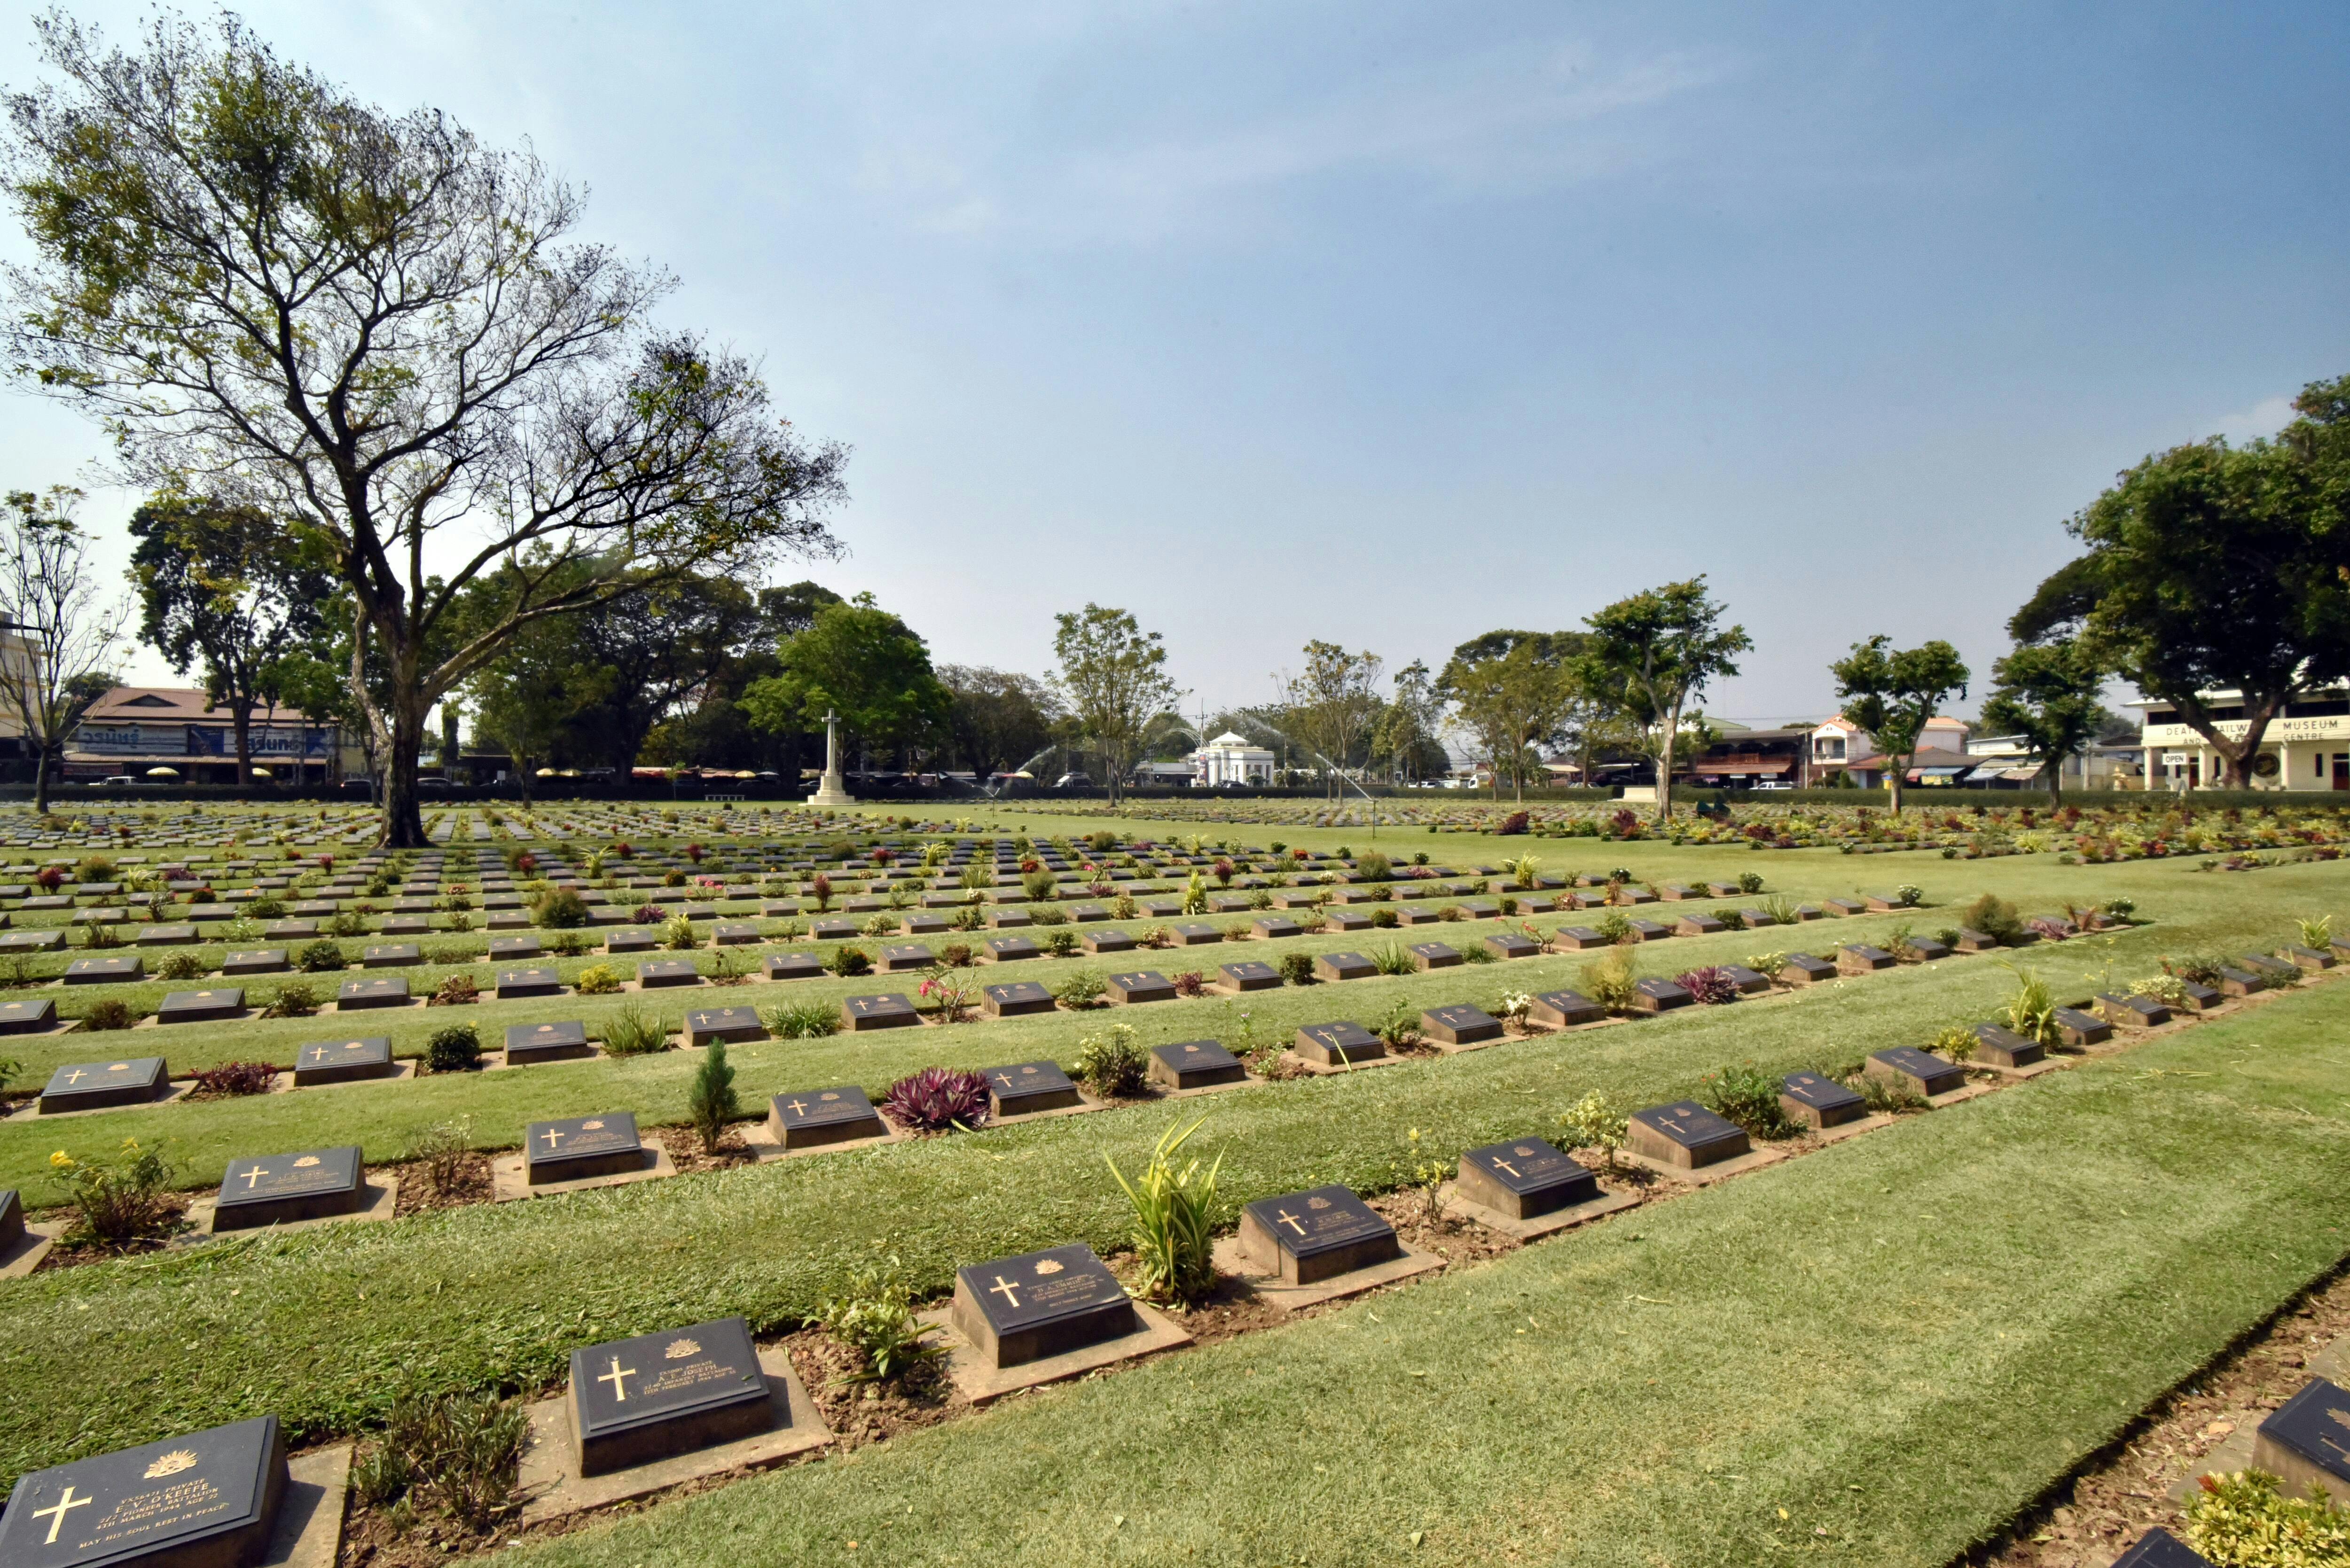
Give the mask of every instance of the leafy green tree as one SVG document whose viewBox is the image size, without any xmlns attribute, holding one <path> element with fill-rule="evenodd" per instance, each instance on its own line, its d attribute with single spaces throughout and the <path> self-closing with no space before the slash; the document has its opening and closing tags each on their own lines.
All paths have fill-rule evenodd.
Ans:
<svg viewBox="0 0 2350 1568">
<path fill-rule="evenodd" d="M 44 493 L 11 492 L 0 524 L 0 624 L 7 640 L 0 646 L 0 711 L 17 726 L 35 767 L 35 810 L 47 814 L 51 776 L 60 770 L 65 744 L 88 711 L 116 684 L 111 665 L 128 610 L 120 605 L 102 605 L 88 556 L 88 537 L 78 530 L 71 515 L 83 493 L 57 486 Z"/>
<path fill-rule="evenodd" d="M 479 671 L 470 683 L 475 735 L 501 744 L 513 760 L 522 800 L 528 803 L 536 769 L 553 761 L 570 729 L 586 714 L 608 706 L 616 675 L 612 667 L 581 659 L 577 618 L 566 617 L 539 621 L 508 640 L 494 660 Z"/>
<path fill-rule="evenodd" d="M 951 699 L 947 722 L 951 756 L 983 781 L 993 773 L 1016 771 L 1055 743 L 1055 727 L 1066 717 L 1059 698 L 1048 684 L 1031 676 L 980 668 L 948 665 L 938 672 Z"/>
<path fill-rule="evenodd" d="M 140 636 L 182 674 L 201 661 L 208 699 L 231 712 L 240 793 L 252 793 L 251 718 L 257 705 L 284 701 L 284 661 L 310 651 L 325 629 L 321 612 L 334 592 L 329 549 L 322 537 L 296 523 L 288 524 L 249 505 L 221 503 L 201 495 L 158 494 L 132 514 L 129 530 L 138 542 L 130 563 L 143 613 Z"/>
<path fill-rule="evenodd" d="M 1581 664 L 1586 687 L 1605 708 L 1621 711 L 1637 728 L 1645 750 L 1657 761 L 1659 819 L 1670 817 L 1674 759 L 1682 732 L 1684 708 L 1716 679 L 1738 675 L 1736 657 L 1752 647 L 1742 625 L 1721 626 L 1725 607 L 1707 597 L 1703 576 L 1627 597 L 1586 619 L 1593 633 Z"/>
<path fill-rule="evenodd" d="M 2014 733 L 2040 763 L 2054 801 L 2061 801 L 2061 774 L 2064 763 L 2085 752 L 2113 717 L 2101 702 L 2105 672 L 2078 637 L 2056 642 L 2022 645 L 1992 665 L 1993 685 L 1981 711 L 1981 723 L 1993 733 Z"/>
<path fill-rule="evenodd" d="M 2274 439 L 2232 447 L 2220 437 L 2178 447 L 2144 459 L 2066 524 L 2089 551 L 2044 583 L 2018 619 L 2036 618 L 2023 629 L 2046 631 L 2077 620 L 2095 660 L 2176 711 L 2223 761 L 2229 785 L 2247 788 L 2267 729 L 2294 694 L 2350 674 L 2350 385 L 2345 378 L 2306 387 L 2295 404 L 2300 416 Z"/>
<path fill-rule="evenodd" d="M 1397 782 L 1409 782 L 1446 773 L 1451 761 L 1438 735 L 1444 706 L 1434 675 L 1424 661 L 1415 660 L 1396 673 L 1391 699 L 1380 713 L 1371 734 L 1371 759 L 1385 765 Z"/>
<path fill-rule="evenodd" d="M 1492 769 L 1495 799 L 1503 773 L 1510 774 L 1517 798 L 1522 801 L 1530 753 L 1557 741 L 1577 692 L 1576 659 L 1584 642 L 1580 634 L 1496 630 L 1458 646 L 1437 680 L 1437 689 L 1452 706 L 1461 722 L 1477 740 L 1481 755 Z"/>
<path fill-rule="evenodd" d="M 1083 611 L 1057 614 L 1055 643 L 1060 682 L 1069 709 L 1069 729 L 1100 753 L 1112 806 L 1120 799 L 1126 778 L 1149 740 L 1155 722 L 1168 717 L 1180 695 L 1165 671 L 1166 653 L 1159 632 L 1143 634 L 1131 612 L 1088 603 Z"/>
<path fill-rule="evenodd" d="M 1950 643 L 1937 639 L 1908 651 L 1892 649 L 1888 637 L 1880 634 L 1853 647 L 1849 657 L 1832 665 L 1845 717 L 1869 732 L 1887 762 L 1892 811 L 1899 815 L 1906 774 L 1926 724 L 1950 696 L 1964 697 L 1970 673 Z"/>
<path fill-rule="evenodd" d="M 844 449 L 806 446 L 773 411 L 751 362 L 652 321 L 673 280 L 576 238 L 584 202 L 530 154 L 489 151 L 442 113 L 388 114 L 275 54 L 230 16 L 213 37 L 165 14 L 126 52 L 55 12 L 35 24 L 52 81 L 11 97 L 5 186 L 28 233 L 34 257 L 13 272 L 7 358 L 28 385 L 83 409 L 108 427 L 122 479 L 155 489 L 197 489 L 319 531 L 356 611 L 353 695 L 385 761 L 382 840 L 392 846 L 424 844 L 415 781 L 429 711 L 533 621 L 603 607 L 658 578 L 698 572 L 742 580 L 775 556 L 837 553 L 824 517 L 843 497 Z M 467 587 L 484 573 L 525 559 L 515 590 L 462 639 L 442 635 Z M 363 680 L 372 647 L 382 650 L 380 685 Z"/>
<path fill-rule="evenodd" d="M 753 724 L 770 731 L 821 729 L 826 712 L 837 711 L 844 729 L 868 747 L 916 747 L 932 741 L 945 723 L 952 701 L 931 667 L 927 645 L 897 617 L 877 607 L 870 594 L 861 594 L 849 602 L 827 605 L 816 611 L 808 628 L 786 639 L 779 649 L 782 673 L 747 687 L 740 703 Z"/>
<path fill-rule="evenodd" d="M 1384 661 L 1372 652 L 1351 653 L 1336 644 L 1313 639 L 1304 646 L 1305 666 L 1303 672 L 1284 681 L 1284 692 L 1295 734 L 1320 756 L 1324 784 L 1332 799 L 1340 794 L 1343 770 L 1353 764 L 1380 711 L 1376 688 Z"/>
</svg>

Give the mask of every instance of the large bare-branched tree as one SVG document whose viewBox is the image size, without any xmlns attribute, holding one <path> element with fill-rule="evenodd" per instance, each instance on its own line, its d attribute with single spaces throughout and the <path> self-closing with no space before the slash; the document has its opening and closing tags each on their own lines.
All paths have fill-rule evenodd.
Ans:
<svg viewBox="0 0 2350 1568">
<path fill-rule="evenodd" d="M 47 813 L 51 775 L 59 770 L 65 744 L 89 711 L 116 683 L 110 667 L 129 610 L 126 604 L 102 605 L 88 556 L 88 536 L 76 528 L 71 512 L 82 493 L 60 486 L 42 494 L 11 492 L 0 527 L 0 635 L 15 644 L 0 643 L 0 714 L 17 727 L 26 753 L 34 759 L 36 810 Z"/>
<path fill-rule="evenodd" d="M 574 238 L 583 199 L 528 152 L 489 150 L 437 111 L 390 115 L 276 55 L 230 17 L 210 33 L 164 16 L 126 51 L 53 12 L 37 25 L 50 81 L 11 96 L 5 185 L 35 245 L 35 260 L 7 271 L 14 307 L 4 336 L 15 374 L 105 421 L 124 481 L 246 504 L 323 532 L 351 599 L 353 694 L 385 759 L 384 841 L 421 844 L 415 766 L 429 710 L 534 621 L 594 607 L 666 573 L 749 574 L 776 554 L 834 555 L 825 514 L 842 498 L 843 448 L 805 443 L 775 414 L 748 360 L 651 323 L 671 277 Z M 458 639 L 436 636 L 477 577 L 504 567 L 508 592 Z M 363 680 L 374 656 L 388 675 Z"/>
</svg>

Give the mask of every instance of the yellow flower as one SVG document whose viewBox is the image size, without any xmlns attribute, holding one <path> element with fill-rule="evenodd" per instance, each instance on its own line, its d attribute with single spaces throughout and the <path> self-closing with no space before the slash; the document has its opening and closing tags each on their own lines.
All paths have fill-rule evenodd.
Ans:
<svg viewBox="0 0 2350 1568">
<path fill-rule="evenodd" d="M 69 1168 L 75 1163 L 66 1151 L 61 1149 L 54 1152 L 50 1158 L 50 1164 L 55 1168 Z"/>
</svg>

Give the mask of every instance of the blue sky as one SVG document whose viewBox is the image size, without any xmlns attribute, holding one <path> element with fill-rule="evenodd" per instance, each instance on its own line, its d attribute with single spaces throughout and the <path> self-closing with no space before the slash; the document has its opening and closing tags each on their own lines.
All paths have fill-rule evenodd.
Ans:
<svg viewBox="0 0 2350 1568">
<path fill-rule="evenodd" d="M 2339 154 L 2350 96 L 2350 7 L 1398 5 L 553 5 L 256 4 L 244 13 L 265 36 L 389 108 L 434 104 L 498 143 L 525 139 L 592 193 L 588 231 L 680 275 L 666 317 L 760 356 L 778 402 L 804 431 L 853 443 L 847 562 L 814 575 L 902 612 L 944 660 L 1044 670 L 1055 610 L 1114 602 L 1165 634 L 1190 705 L 1261 701 L 1309 637 L 1438 664 L 1453 643 L 1494 626 L 1566 627 L 1623 592 L 1704 571 L 1758 646 L 1711 707 L 1749 719 L 1829 709 L 1827 662 L 1866 634 L 1950 638 L 1985 675 L 2007 614 L 2067 552 L 2061 521 L 2146 452 L 2207 434 L 2272 431 L 2303 382 L 2350 370 L 2350 182 Z M 101 445 L 74 416 L 14 393 L 0 412 L 0 466 L 11 489 L 73 480 Z M 32 78 L 29 27 L 0 32 L 0 80 Z M 86 4 L 74 13 L 127 36 L 140 7 Z M 86 515 L 108 525 L 133 501 L 99 492 Z"/>
</svg>

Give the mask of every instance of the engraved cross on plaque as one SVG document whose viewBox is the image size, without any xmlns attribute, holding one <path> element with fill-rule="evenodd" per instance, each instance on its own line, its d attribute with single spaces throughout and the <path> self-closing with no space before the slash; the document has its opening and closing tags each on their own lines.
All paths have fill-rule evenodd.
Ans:
<svg viewBox="0 0 2350 1568">
<path fill-rule="evenodd" d="M 88 1075 L 81 1069 L 77 1068 L 68 1075 L 66 1080 L 68 1085 L 77 1084 L 81 1077 Z"/>
<path fill-rule="evenodd" d="M 95 1500 L 89 1497 L 75 1498 L 73 1486 L 69 1482 L 58 1502 L 50 1508 L 34 1511 L 33 1518 L 50 1516 L 53 1520 L 44 1544 L 54 1544 L 57 1541 L 68 1510 L 77 1506 L 84 1506 Z"/>
<path fill-rule="evenodd" d="M 248 1191 L 252 1190 L 258 1179 L 268 1173 L 265 1168 L 257 1165 L 241 1176 L 248 1182 Z"/>
<path fill-rule="evenodd" d="M 326 1054 L 326 1048 L 322 1046 L 314 1046 L 308 1054 L 310 1059 L 315 1062 L 323 1060 Z"/>
<path fill-rule="evenodd" d="M 1492 1160 L 1493 1167 L 1507 1173 L 1516 1179 L 1520 1174 L 1513 1165 L 1496 1156 Z"/>
<path fill-rule="evenodd" d="M 805 1101 L 795 1099 L 788 1104 L 787 1108 L 796 1116 L 804 1116 L 806 1107 Z"/>
<path fill-rule="evenodd" d="M 548 1142 L 551 1151 L 556 1147 L 560 1137 L 565 1136 L 560 1129 L 550 1127 L 542 1136 Z"/>
<path fill-rule="evenodd" d="M 1276 1212 L 1277 1222 L 1289 1224 L 1295 1232 L 1302 1237 L 1305 1232 L 1296 1217 L 1289 1215 L 1284 1209 Z"/>
<path fill-rule="evenodd" d="M 599 1376 L 597 1380 L 610 1382 L 614 1386 L 616 1402 L 626 1402 L 624 1379 L 628 1376 L 636 1375 L 634 1369 L 622 1368 L 616 1355 L 610 1361 L 610 1369 L 607 1374 Z"/>
<path fill-rule="evenodd" d="M 990 1293 L 1002 1293 L 1011 1307 L 1016 1308 L 1019 1303 L 1014 1287 L 999 1274 L 996 1278 L 996 1282 L 991 1289 Z"/>
</svg>

